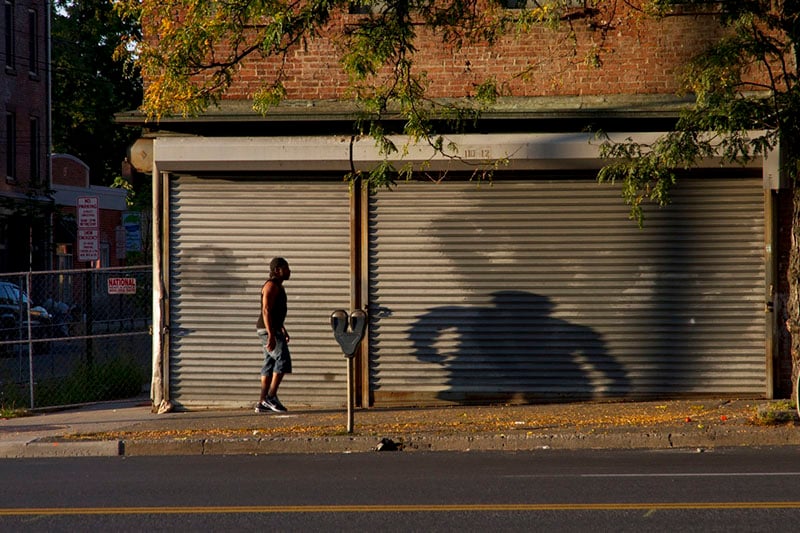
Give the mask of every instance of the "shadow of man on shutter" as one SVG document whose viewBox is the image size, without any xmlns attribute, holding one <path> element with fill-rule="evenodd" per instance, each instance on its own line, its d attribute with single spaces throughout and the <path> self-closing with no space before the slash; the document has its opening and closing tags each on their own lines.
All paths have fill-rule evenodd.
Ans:
<svg viewBox="0 0 800 533">
<path fill-rule="evenodd" d="M 491 293 L 491 306 L 469 305 L 435 307 L 417 318 L 408 331 L 414 354 L 420 361 L 443 366 L 448 376 L 445 388 L 436 395 L 441 400 L 459 402 L 515 401 L 524 402 L 624 397 L 630 387 L 625 369 L 608 354 L 602 337 L 591 328 L 552 316 L 555 307 L 548 296 L 518 290 L 502 290 Z"/>
</svg>

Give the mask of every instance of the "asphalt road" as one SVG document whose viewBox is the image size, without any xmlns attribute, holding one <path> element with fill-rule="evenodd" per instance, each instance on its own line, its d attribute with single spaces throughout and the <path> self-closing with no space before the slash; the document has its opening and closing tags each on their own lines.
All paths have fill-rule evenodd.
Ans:
<svg viewBox="0 0 800 533">
<path fill-rule="evenodd" d="M 794 447 L 715 450 L 701 453 L 688 451 L 556 451 L 481 453 L 378 452 L 357 454 L 26 459 L 0 460 L 0 531 L 76 531 L 97 530 L 138 531 L 484 531 L 781 531 L 800 518 L 800 450 Z"/>
</svg>

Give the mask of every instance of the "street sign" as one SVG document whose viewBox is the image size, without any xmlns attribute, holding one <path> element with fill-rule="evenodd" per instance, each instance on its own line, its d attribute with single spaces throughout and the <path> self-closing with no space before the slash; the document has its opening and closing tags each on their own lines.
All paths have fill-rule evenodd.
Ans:
<svg viewBox="0 0 800 533">
<path fill-rule="evenodd" d="M 94 229 L 99 228 L 99 197 L 77 197 L 77 219 L 79 229 Z"/>
<path fill-rule="evenodd" d="M 78 229 L 78 261 L 96 261 L 99 257 L 99 229 Z"/>
<path fill-rule="evenodd" d="M 136 278 L 109 278 L 107 282 L 107 290 L 108 294 L 136 294 Z"/>
<path fill-rule="evenodd" d="M 95 196 L 85 196 L 83 197 L 78 197 L 76 205 L 77 213 L 78 237 L 77 244 L 79 261 L 96 261 L 99 257 L 99 198 Z"/>
<path fill-rule="evenodd" d="M 141 226 L 141 212 L 128 211 L 123 213 L 123 225 L 125 229 L 125 247 L 127 252 L 140 252 L 141 250 L 142 235 Z"/>
</svg>

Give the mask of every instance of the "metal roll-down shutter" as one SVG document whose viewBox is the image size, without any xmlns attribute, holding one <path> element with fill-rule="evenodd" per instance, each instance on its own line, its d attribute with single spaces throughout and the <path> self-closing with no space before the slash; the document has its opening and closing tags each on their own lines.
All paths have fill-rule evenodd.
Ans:
<svg viewBox="0 0 800 533">
<path fill-rule="evenodd" d="M 267 277 L 272 256 L 285 256 L 292 269 L 292 278 L 285 284 L 290 303 L 286 326 L 290 334 L 294 373 L 285 378 L 280 390 L 281 400 L 291 409 L 293 405 L 344 405 L 346 401 L 346 362 L 330 331 L 329 315 L 335 308 L 348 308 L 350 291 L 349 195 L 347 184 L 337 181 L 234 179 L 204 179 L 188 176 L 173 176 L 170 181 L 169 255 L 170 397 L 176 403 L 188 406 L 241 406 L 257 402 L 260 370 L 263 359 L 255 328 L 260 302 L 260 288 Z"/>
<path fill-rule="evenodd" d="M 722 395 L 764 396 L 766 387 L 763 239 L 764 235 L 763 192 L 760 178 L 684 178 L 674 190 L 672 206 L 647 209 L 643 230 L 630 220 L 618 188 L 587 179 L 497 180 L 479 187 L 473 182 L 402 183 L 393 191 L 382 191 L 371 198 L 369 235 L 370 301 L 370 379 L 376 405 L 416 401 L 461 401 L 566 399 Z"/>
</svg>

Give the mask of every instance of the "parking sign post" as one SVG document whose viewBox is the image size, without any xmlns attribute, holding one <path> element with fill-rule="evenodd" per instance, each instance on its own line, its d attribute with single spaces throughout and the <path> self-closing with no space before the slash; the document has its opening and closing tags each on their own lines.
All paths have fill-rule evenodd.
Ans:
<svg viewBox="0 0 800 533">
<path fill-rule="evenodd" d="M 77 211 L 78 241 L 78 260 L 88 262 L 97 260 L 99 256 L 99 198 L 96 196 L 83 196 L 77 198 L 77 202 L 76 207 Z"/>
<path fill-rule="evenodd" d="M 347 432 L 352 434 L 354 425 L 354 406 L 355 402 L 354 377 L 354 359 L 355 353 L 366 331 L 367 315 L 363 310 L 357 309 L 349 314 L 344 310 L 337 310 L 332 313 L 330 320 L 335 339 L 342 349 L 347 360 Z"/>
</svg>

